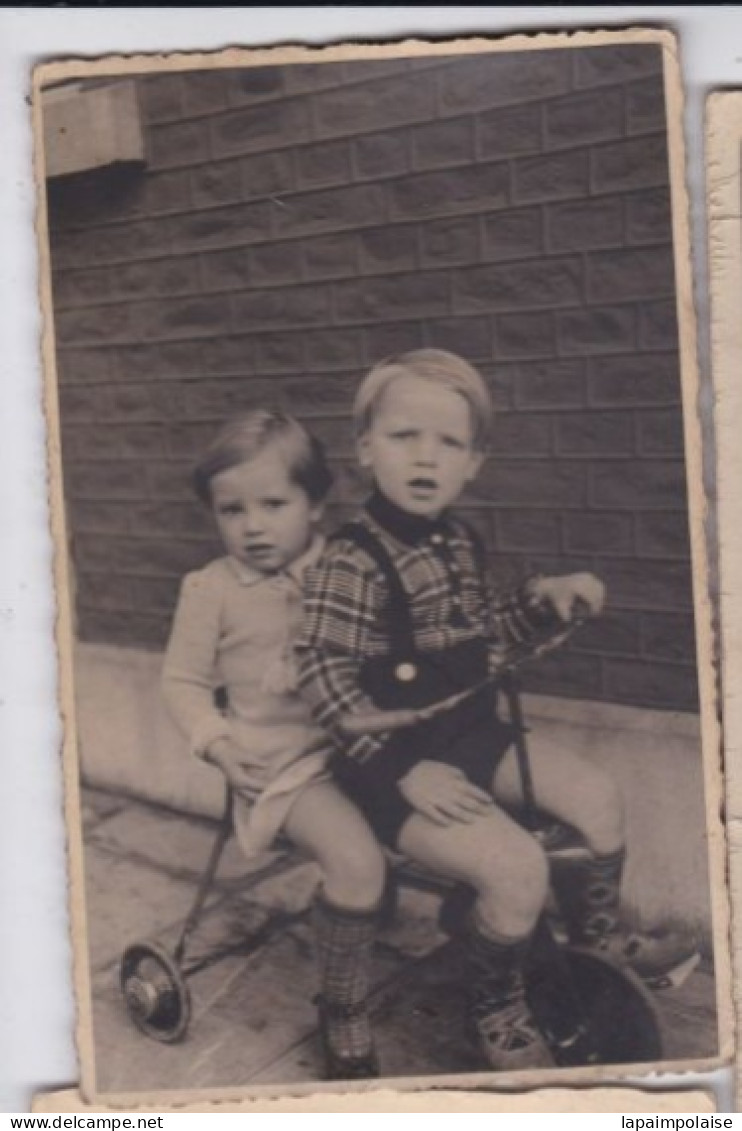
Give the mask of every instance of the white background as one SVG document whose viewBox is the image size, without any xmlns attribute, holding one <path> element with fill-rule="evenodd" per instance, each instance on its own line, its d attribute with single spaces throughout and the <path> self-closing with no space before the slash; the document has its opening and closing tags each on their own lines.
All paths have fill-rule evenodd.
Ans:
<svg viewBox="0 0 742 1131">
<path fill-rule="evenodd" d="M 78 1076 L 72 1037 L 73 1007 L 69 978 L 60 761 L 61 723 L 56 709 L 50 538 L 48 532 L 34 237 L 31 132 L 28 102 L 31 68 L 38 62 L 73 56 L 296 43 L 318 43 L 510 32 L 519 30 L 644 25 L 672 27 L 679 35 L 687 95 L 686 115 L 702 376 L 705 412 L 712 401 L 708 374 L 702 122 L 705 96 L 711 89 L 742 84 L 742 10 L 737 6 L 594 6 L 574 7 L 402 7 L 106 9 L 0 8 L 0 621 L 0 1047 L 0 1112 L 28 1111 L 32 1090 L 73 1083 Z M 730 1073 L 719 1073 L 713 1078 L 722 1111 L 731 1109 Z"/>
</svg>

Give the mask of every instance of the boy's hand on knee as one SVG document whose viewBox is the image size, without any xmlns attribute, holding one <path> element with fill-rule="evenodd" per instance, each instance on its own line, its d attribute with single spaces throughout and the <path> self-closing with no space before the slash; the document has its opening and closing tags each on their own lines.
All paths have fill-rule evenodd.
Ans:
<svg viewBox="0 0 742 1131">
<path fill-rule="evenodd" d="M 250 767 L 244 766 L 244 753 L 237 744 L 227 737 L 222 737 L 213 742 L 206 753 L 206 760 L 219 768 L 224 775 L 232 789 L 236 792 L 253 796 L 256 792 L 254 782 L 250 772 Z"/>
<path fill-rule="evenodd" d="M 471 783 L 460 770 L 444 763 L 422 760 L 399 781 L 400 792 L 412 807 L 435 823 L 443 826 L 456 822 L 469 823 L 492 807 L 493 799 L 488 793 Z"/>
<path fill-rule="evenodd" d="M 550 604 L 563 623 L 568 624 L 577 616 L 583 615 L 596 616 L 600 614 L 605 604 L 606 590 L 604 583 L 592 573 L 584 572 L 558 577 L 549 577 L 539 578 L 534 584 L 533 595 L 540 601 Z"/>
</svg>

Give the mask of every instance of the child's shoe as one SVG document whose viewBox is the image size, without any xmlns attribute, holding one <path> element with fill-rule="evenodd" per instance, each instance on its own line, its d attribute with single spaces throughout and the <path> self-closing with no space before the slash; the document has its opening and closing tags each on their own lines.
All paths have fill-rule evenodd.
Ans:
<svg viewBox="0 0 742 1131">
<path fill-rule="evenodd" d="M 479 1046 L 490 1067 L 502 1071 L 515 1071 L 553 1066 L 554 1061 L 548 1046 L 537 1026 L 526 1001 L 522 983 L 513 987 L 512 996 L 503 1000 L 493 999 L 489 1001 L 483 999 L 471 1009 L 471 1021 L 477 1037 Z"/>
<path fill-rule="evenodd" d="M 554 868 L 552 872 L 552 882 L 570 942 L 577 945 L 599 948 L 602 941 L 615 934 L 619 927 L 620 891 L 625 855 L 623 848 L 609 855 L 601 856 L 589 856 L 569 865 Z"/>
<path fill-rule="evenodd" d="M 339 1005 L 328 1002 L 319 994 L 315 999 L 319 1016 L 319 1028 L 324 1060 L 324 1079 L 329 1080 L 346 1080 L 379 1077 L 379 1064 L 373 1044 L 367 1007 L 365 1002 L 352 1005 Z"/>
<path fill-rule="evenodd" d="M 505 943 L 484 935 L 470 922 L 462 940 L 471 996 L 470 1019 L 483 1055 L 489 1067 L 502 1071 L 518 1071 L 531 1068 L 552 1066 L 554 1062 L 548 1047 L 535 1021 L 526 999 L 523 966 L 529 945 L 529 939 Z"/>
<path fill-rule="evenodd" d="M 700 956 L 694 944 L 677 932 L 629 932 L 623 927 L 620 917 L 620 888 L 625 852 L 620 850 L 610 856 L 589 857 L 553 873 L 554 885 L 570 942 L 602 954 L 619 965 L 628 967 L 652 988 L 682 984 L 700 961 Z"/>
<path fill-rule="evenodd" d="M 613 961 L 618 965 L 628 967 L 647 985 L 653 989 L 680 987 L 700 963 L 701 956 L 695 944 L 685 936 L 673 931 L 655 932 L 629 932 L 619 927 L 608 934 L 597 936 L 582 944 Z"/>
</svg>

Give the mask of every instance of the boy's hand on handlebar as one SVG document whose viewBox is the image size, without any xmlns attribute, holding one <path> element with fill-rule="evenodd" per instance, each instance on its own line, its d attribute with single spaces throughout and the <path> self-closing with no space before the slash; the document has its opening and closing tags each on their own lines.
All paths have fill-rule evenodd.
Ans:
<svg viewBox="0 0 742 1131">
<path fill-rule="evenodd" d="M 557 577 L 540 577 L 534 584 L 534 596 L 542 602 L 550 604 L 562 622 L 568 624 L 578 617 L 596 616 L 601 613 L 605 603 L 606 591 L 604 583 L 592 573 L 585 572 Z"/>
<path fill-rule="evenodd" d="M 398 782 L 401 794 L 414 809 L 438 825 L 444 826 L 456 822 L 469 823 L 487 811 L 493 804 L 493 799 L 489 794 L 469 781 L 461 771 L 450 765 L 429 760 L 422 760 Z"/>
<path fill-rule="evenodd" d="M 253 797 L 255 793 L 254 777 L 250 774 L 250 768 L 244 765 L 244 753 L 237 744 L 227 737 L 222 737 L 212 742 L 206 754 L 206 760 L 220 769 L 234 791 Z"/>
</svg>

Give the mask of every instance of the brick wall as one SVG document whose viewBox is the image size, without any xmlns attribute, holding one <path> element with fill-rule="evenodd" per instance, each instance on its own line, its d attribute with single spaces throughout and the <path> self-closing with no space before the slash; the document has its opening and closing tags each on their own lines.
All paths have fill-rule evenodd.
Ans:
<svg viewBox="0 0 742 1131">
<path fill-rule="evenodd" d="M 163 646 L 180 576 L 216 552 L 208 520 L 189 495 L 188 467 L 217 424 L 237 411 L 279 401 L 309 421 L 329 445 L 339 478 L 334 518 L 361 492 L 349 445 L 348 406 L 360 373 L 389 352 L 432 344 L 457 351 L 482 368 L 499 406 L 493 456 L 466 501 L 505 580 L 525 569 L 594 568 L 611 589 L 608 615 L 529 677 L 537 690 L 637 704 L 693 708 L 696 686 L 660 49 L 634 46 L 463 58 L 336 64 L 151 76 L 137 81 L 148 155 L 145 167 L 100 172 L 50 183 L 50 212 L 65 470 L 81 638 L 155 648 Z"/>
</svg>

